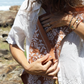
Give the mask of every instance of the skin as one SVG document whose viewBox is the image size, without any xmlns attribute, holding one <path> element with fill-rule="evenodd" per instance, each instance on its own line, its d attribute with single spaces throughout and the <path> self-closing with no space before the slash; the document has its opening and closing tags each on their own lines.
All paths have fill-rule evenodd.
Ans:
<svg viewBox="0 0 84 84">
<path fill-rule="evenodd" d="M 32 64 L 29 64 L 25 56 L 23 51 L 15 44 L 13 45 L 11 44 L 9 45 L 11 53 L 15 60 L 24 68 L 27 73 L 35 75 L 39 75 L 44 76 L 50 79 L 57 79 L 57 74 L 59 70 L 58 63 L 58 61 L 54 63 L 52 61 L 48 61 L 44 66 L 43 63 L 43 62 L 47 60 L 49 56 L 48 53 L 46 56 L 36 60 L 37 61 L 30 63 Z M 47 1 L 49 0 L 45 0 L 45 2 Z"/>
<path fill-rule="evenodd" d="M 35 75 L 39 75 L 44 76 L 51 79 L 57 79 L 56 74 L 58 73 L 59 69 L 57 66 L 58 64 L 58 60 L 57 62 L 53 64 L 52 61 L 48 61 L 45 65 L 42 65 L 42 61 L 43 62 L 48 59 L 49 55 L 47 54 L 45 57 L 41 58 L 30 64 L 28 62 L 25 56 L 23 51 L 20 49 L 19 49 L 17 45 L 11 45 L 10 43 L 10 50 L 12 54 L 12 55 L 18 63 L 22 66 L 23 66 L 23 67 L 27 73 Z M 51 65 L 52 65 L 52 66 L 51 67 Z"/>
<path fill-rule="evenodd" d="M 45 65 L 42 65 L 42 61 L 43 62 L 48 59 L 49 55 L 47 54 L 45 57 L 41 58 L 30 64 L 28 62 L 25 56 L 23 51 L 20 49 L 19 49 L 17 45 L 14 45 L 10 44 L 10 50 L 12 55 L 19 64 L 24 68 L 27 73 L 35 75 L 40 75 L 44 76 L 48 78 L 57 79 L 56 74 L 58 73 L 59 69 L 59 67 L 57 67 L 58 63 L 58 60 L 57 62 L 53 64 L 52 61 L 48 61 Z M 53 28 L 54 28 L 62 26 L 69 25 L 69 23 L 72 17 L 72 15 L 64 14 L 62 13 L 58 14 L 60 13 L 53 13 L 55 14 L 51 14 L 45 17 L 41 18 L 41 19 L 43 26 L 44 27 L 48 27 L 47 23 L 50 23 L 52 29 Z M 73 31 L 76 32 L 80 37 L 84 39 L 84 27 L 83 29 L 84 23 L 81 22 L 78 27 L 79 28 L 77 28 Z M 74 17 L 73 20 L 71 23 L 71 25 L 74 23 L 75 19 Z M 76 24 L 73 26 L 76 27 Z M 47 32 L 49 31 L 48 29 Z"/>
<path fill-rule="evenodd" d="M 72 14 L 68 14 L 60 12 L 57 13 L 51 14 L 44 17 L 40 19 L 42 23 L 43 27 L 47 27 L 49 28 L 45 31 L 48 32 L 52 29 L 58 27 L 65 26 L 69 26 L 69 24 L 71 20 L 72 16 L 73 18 Z M 83 39 L 84 39 L 84 23 L 82 22 L 81 21 L 77 28 L 76 29 L 76 24 L 73 25 L 73 24 L 76 20 L 76 18 L 74 17 L 71 23 L 71 26 L 72 24 L 75 29 L 76 30 L 72 30 L 77 34 Z M 50 26 L 48 24 L 49 22 Z M 81 7 L 83 6 L 78 6 Z"/>
</svg>

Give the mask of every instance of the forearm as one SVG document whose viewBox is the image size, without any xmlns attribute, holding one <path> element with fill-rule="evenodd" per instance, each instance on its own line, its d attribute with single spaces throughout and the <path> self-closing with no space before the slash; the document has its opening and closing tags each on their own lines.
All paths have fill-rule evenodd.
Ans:
<svg viewBox="0 0 84 84">
<path fill-rule="evenodd" d="M 10 50 L 12 55 L 17 62 L 25 69 L 27 69 L 27 68 L 29 64 L 25 56 L 23 51 L 19 49 L 17 45 L 10 45 Z"/>
<path fill-rule="evenodd" d="M 79 35 L 83 40 L 84 38 L 84 23 L 82 22 L 80 22 L 78 26 L 76 24 L 73 25 L 74 21 L 75 20 L 77 19 L 75 17 L 71 23 L 71 26 L 72 24 L 75 29 L 74 30 L 75 33 Z"/>
<path fill-rule="evenodd" d="M 51 68 L 50 67 L 52 65 L 52 62 L 50 61 L 46 63 L 45 65 L 42 65 L 42 63 L 44 60 L 47 60 L 49 56 L 45 56 L 44 57 L 37 60 L 38 61 L 32 62 L 31 64 L 29 64 L 25 56 L 23 51 L 18 48 L 17 45 L 10 45 L 10 50 L 14 58 L 15 58 L 16 61 L 18 62 L 19 64 L 21 64 L 28 74 L 29 73 L 29 74 L 34 74 L 34 75 L 42 75 L 47 77 L 53 78 L 53 79 L 58 78 L 55 76 L 57 72 L 59 71 L 59 68 L 57 68 L 57 64 L 58 64 L 58 62 L 55 63 L 53 66 L 53 67 L 51 67 Z M 54 67 L 56 70 L 53 71 Z M 53 73 L 50 72 L 52 71 Z M 50 68 L 50 69 L 49 68 Z M 48 69 L 49 69 L 49 70 Z M 48 70 L 48 71 L 47 70 Z M 51 77 L 50 76 L 51 76 Z"/>
</svg>

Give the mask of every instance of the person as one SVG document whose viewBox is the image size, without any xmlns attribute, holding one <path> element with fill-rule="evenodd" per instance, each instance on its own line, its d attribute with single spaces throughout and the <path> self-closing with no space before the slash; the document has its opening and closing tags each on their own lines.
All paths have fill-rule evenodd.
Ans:
<svg viewBox="0 0 84 84">
<path fill-rule="evenodd" d="M 54 28 L 58 28 L 63 26 L 67 26 L 66 25 L 71 29 L 72 29 L 72 32 L 66 36 L 65 37 L 62 41 L 61 44 L 61 51 L 59 59 L 60 66 L 61 76 L 60 84 L 83 84 L 84 82 L 84 64 L 83 66 L 84 62 L 84 22 L 83 24 L 84 20 L 84 1 L 82 0 L 62 0 L 66 2 L 62 4 L 61 6 L 62 2 L 61 0 L 55 0 L 58 1 L 57 5 L 58 9 L 59 10 L 55 13 L 42 18 L 41 20 L 43 25 L 43 27 L 48 27 L 47 23 L 49 23 L 51 25 L 47 30 L 47 32 Z M 60 4 L 59 3 L 60 1 Z M 59 80 L 59 77 L 58 78 Z"/>
<path fill-rule="evenodd" d="M 79 0 L 25 0 L 21 6 L 19 11 L 15 19 L 14 23 L 10 32 L 9 33 L 7 40 L 10 45 L 10 50 L 13 56 L 16 60 L 17 62 L 21 64 L 26 71 L 27 73 L 31 74 L 28 80 L 29 83 L 27 84 L 55 84 L 53 83 L 53 79 L 57 79 L 56 75 L 58 72 L 58 75 L 59 84 L 83 84 L 84 82 L 84 64 L 83 66 L 84 60 L 84 51 L 83 53 L 84 47 L 84 30 L 83 26 L 84 26 L 83 20 L 84 18 L 83 7 L 84 5 L 82 0 L 81 1 Z M 48 32 L 52 30 L 52 29 L 57 28 L 64 26 L 66 26 L 72 30 L 72 32 L 66 36 L 64 38 L 61 43 L 61 51 L 59 59 L 60 67 L 60 72 L 59 70 L 58 63 L 58 62 L 52 65 L 52 61 L 48 61 L 45 65 L 42 65 L 42 62 L 48 59 L 49 56 L 47 54 L 45 57 L 41 58 L 30 64 L 28 63 L 29 55 L 29 48 L 35 29 L 38 17 L 39 16 L 45 13 L 49 13 L 49 15 L 45 16 L 42 18 L 41 19 L 42 24 L 44 28 L 47 27 L 49 28 L 45 31 Z M 26 42 L 27 60 L 26 58 L 23 51 L 24 51 L 24 41 L 26 37 Z M 44 83 L 41 83 L 43 82 L 39 80 L 37 75 L 44 76 L 45 80 Z M 49 25 L 50 23 L 50 27 Z M 51 78 L 52 80 L 50 80 Z M 46 79 L 47 78 L 49 79 Z"/>
<path fill-rule="evenodd" d="M 41 58 L 30 64 L 28 63 L 29 55 L 29 48 L 33 35 L 33 34 L 35 30 L 38 17 L 38 15 L 43 14 L 40 11 L 39 13 L 41 5 L 40 2 L 39 2 L 35 0 L 25 0 L 21 6 L 19 12 L 18 10 L 18 14 L 17 14 L 13 25 L 12 28 L 9 33 L 7 40 L 10 45 L 10 50 L 12 54 L 12 55 L 19 64 L 21 64 L 25 71 L 30 74 L 29 77 L 29 83 L 27 84 L 31 83 L 32 84 L 36 84 L 34 83 L 35 81 L 36 83 L 37 84 L 40 84 L 40 80 L 37 78 L 40 76 L 38 75 L 43 76 L 44 76 L 45 80 L 45 83 L 48 84 L 46 83 L 50 84 L 49 83 L 54 81 L 52 80 L 51 82 L 50 79 L 57 79 L 56 75 L 59 70 L 59 68 L 57 68 L 58 62 L 56 62 L 53 66 L 52 64 L 52 61 L 48 61 L 45 65 L 42 65 L 42 61 L 43 62 L 48 59 L 49 55 L 45 56 L 46 57 Z M 27 56 L 27 60 L 24 54 L 24 41 L 26 37 L 26 46 Z M 50 67 L 51 65 L 52 65 L 52 67 Z M 38 82 L 37 80 L 38 79 Z"/>
</svg>

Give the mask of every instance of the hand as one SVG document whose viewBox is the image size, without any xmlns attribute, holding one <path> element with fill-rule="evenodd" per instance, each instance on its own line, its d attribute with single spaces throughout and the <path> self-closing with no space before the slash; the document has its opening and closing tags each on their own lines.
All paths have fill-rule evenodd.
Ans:
<svg viewBox="0 0 84 84">
<path fill-rule="evenodd" d="M 57 79 L 57 74 L 60 68 L 56 65 L 58 65 L 58 61 L 56 62 L 50 67 L 49 68 L 46 73 L 47 73 L 48 76 L 54 79 Z"/>
<path fill-rule="evenodd" d="M 44 76 L 50 78 L 57 79 L 56 75 L 59 70 L 57 67 L 58 63 L 57 61 L 53 66 L 52 63 L 53 65 L 52 61 L 48 61 L 45 65 L 41 65 L 43 64 L 41 63 L 48 59 L 49 56 L 48 55 L 39 59 L 34 62 L 33 62 L 30 64 L 29 65 L 27 69 L 26 70 L 27 73 L 35 75 L 39 75 Z M 52 65 L 52 66 L 51 67 L 51 65 Z"/>
<path fill-rule="evenodd" d="M 65 14 L 60 12 L 58 13 L 54 13 L 46 16 L 40 19 L 40 21 L 41 21 L 44 28 L 47 27 L 49 28 L 45 31 L 47 32 L 53 29 L 54 28 L 63 26 L 68 25 L 67 20 L 68 22 L 68 14 Z"/>
</svg>

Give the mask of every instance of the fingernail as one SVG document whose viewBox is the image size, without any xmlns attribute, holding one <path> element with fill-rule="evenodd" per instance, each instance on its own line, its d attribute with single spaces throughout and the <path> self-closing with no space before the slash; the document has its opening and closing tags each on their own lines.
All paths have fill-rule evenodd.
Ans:
<svg viewBox="0 0 84 84">
<path fill-rule="evenodd" d="M 56 77 L 54 77 L 52 78 L 57 80 L 59 78 Z"/>
</svg>

